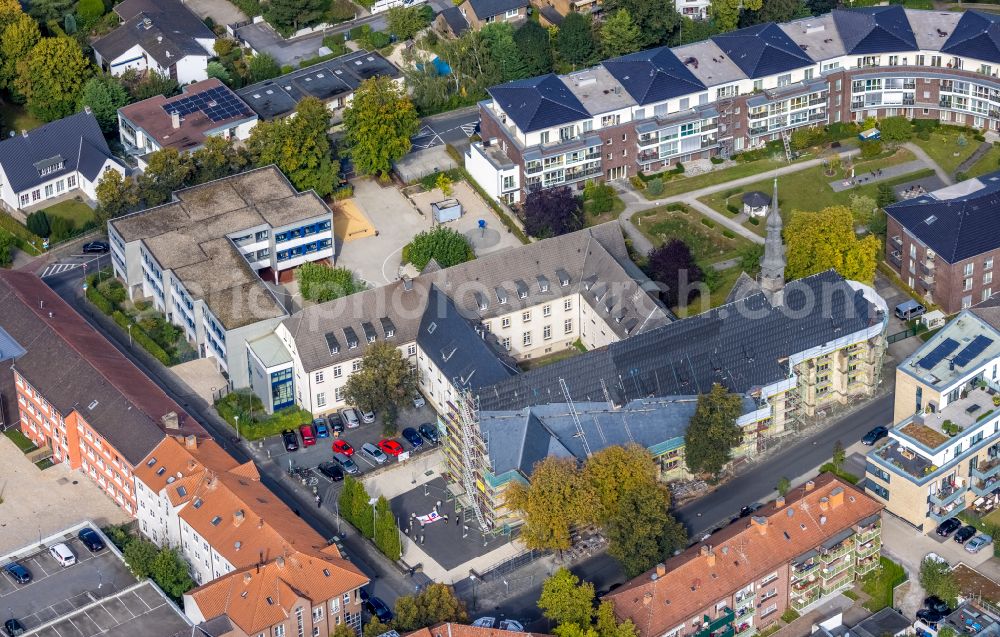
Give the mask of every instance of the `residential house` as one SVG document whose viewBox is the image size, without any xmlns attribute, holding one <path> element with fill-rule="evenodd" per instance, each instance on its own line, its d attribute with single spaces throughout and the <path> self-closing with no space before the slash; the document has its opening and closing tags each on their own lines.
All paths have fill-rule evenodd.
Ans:
<svg viewBox="0 0 1000 637">
<path fill-rule="evenodd" d="M 214 51 L 215 33 L 180 0 L 124 0 L 113 8 L 122 21 L 121 25 L 92 44 L 96 65 L 118 77 L 130 69 L 139 72 L 154 71 L 163 76 L 172 78 L 182 85 L 207 79 L 207 61 L 216 55 Z"/>
<path fill-rule="evenodd" d="M 907 9 L 898 5 L 836 10 L 782 24 L 764 23 L 674 48 L 663 47 L 607 60 L 597 66 L 563 75 L 550 74 L 491 87 L 489 98 L 480 103 L 481 141 L 472 145 L 466 159 L 478 167 L 472 174 L 482 185 L 501 183 L 507 187 L 495 197 L 509 202 L 522 201 L 530 190 L 565 185 L 580 189 L 590 179 L 624 179 L 641 173 L 654 173 L 690 160 L 732 155 L 789 136 L 794 129 L 891 116 L 933 120 L 995 132 L 1000 130 L 1000 87 L 993 76 L 1000 68 L 1000 49 L 992 35 L 1000 22 L 997 16 L 976 11 L 952 12 Z M 491 162 L 487 148 L 498 148 L 507 160 Z"/>
<path fill-rule="evenodd" d="M 732 635 L 750 637 L 776 624 L 787 609 L 804 614 L 853 586 L 856 581 L 879 566 L 881 542 L 881 504 L 852 485 L 827 472 L 767 504 L 750 518 L 742 518 L 630 581 L 603 598 L 611 602 L 619 621 L 632 620 L 640 637 Z"/>
<path fill-rule="evenodd" d="M 988 508 L 1000 502 L 1000 384 L 997 376 L 1000 363 L 1000 307 L 963 311 L 897 367 L 894 417 L 887 443 L 867 454 L 866 491 L 884 503 L 890 512 L 924 532 L 930 532 L 940 523 L 977 503 Z"/>
<path fill-rule="evenodd" d="M 456 38 L 467 29 L 478 29 L 487 24 L 497 22 L 509 22 L 518 23 L 528 16 L 529 0 L 463 0 L 457 7 L 445 9 L 436 20 L 436 28 Z"/>
<path fill-rule="evenodd" d="M 106 171 L 115 170 L 124 175 L 127 168 L 113 156 L 104 138 L 96 118 L 88 108 L 71 116 L 45 124 L 30 131 L 22 131 L 0 142 L 0 201 L 5 209 L 13 211 L 44 207 L 51 200 L 74 193 L 96 201 L 96 187 Z"/>
<path fill-rule="evenodd" d="M 244 87 L 236 92 L 246 102 L 261 119 L 266 121 L 291 115 L 301 100 L 307 97 L 314 97 L 325 103 L 331 114 L 331 122 L 336 123 L 342 119 L 344 109 L 350 104 L 354 92 L 363 81 L 375 77 L 389 77 L 402 86 L 402 75 L 396 67 L 378 53 L 359 50 L 303 68 L 298 69 L 281 76 Z"/>
<path fill-rule="evenodd" d="M 128 515 L 137 515 L 134 473 L 151 450 L 169 436 L 208 437 L 204 429 L 33 273 L 0 269 L 0 357 L 4 376 L 13 376 L 5 401 L 16 408 L 20 430 L 42 450 L 37 456 L 64 463 L 93 479 Z"/>
<path fill-rule="evenodd" d="M 140 170 L 145 168 L 145 155 L 167 147 L 183 152 L 189 152 L 201 148 L 209 136 L 217 136 L 239 142 L 246 141 L 259 118 L 235 93 L 215 77 L 183 87 L 180 95 L 167 98 L 160 95 L 118 108 L 119 138 L 128 152 L 138 155 Z"/>
<path fill-rule="evenodd" d="M 288 312 L 261 279 L 291 281 L 294 268 L 306 262 L 333 261 L 332 211 L 314 191 L 299 193 L 275 166 L 267 166 L 174 192 L 175 201 L 111 220 L 108 225 L 113 271 L 125 284 L 131 299 L 147 299 L 174 324 L 179 326 L 200 357 L 212 358 L 235 387 L 247 387 L 249 383 L 245 343 L 270 333 Z"/>
</svg>

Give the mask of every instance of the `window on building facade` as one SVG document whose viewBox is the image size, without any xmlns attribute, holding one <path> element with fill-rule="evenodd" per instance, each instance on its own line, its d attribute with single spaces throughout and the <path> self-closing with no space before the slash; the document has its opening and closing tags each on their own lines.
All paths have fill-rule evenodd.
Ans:
<svg viewBox="0 0 1000 637">
<path fill-rule="evenodd" d="M 342 367 L 339 365 L 333 367 L 333 376 L 334 378 L 338 378 L 342 377 Z"/>
<path fill-rule="evenodd" d="M 566 319 L 564 322 L 564 334 L 568 334 L 572 333 L 573 329 L 573 319 Z"/>
<path fill-rule="evenodd" d="M 547 317 L 551 315 L 551 305 L 546 305 L 542 307 L 543 317 Z"/>
<path fill-rule="evenodd" d="M 993 257 L 989 257 L 984 260 L 984 264 L 983 266 L 984 270 L 991 270 L 993 266 L 993 261 L 994 261 Z"/>
<path fill-rule="evenodd" d="M 565 299 L 564 302 L 564 311 L 571 311 L 572 309 L 572 299 Z"/>
<path fill-rule="evenodd" d="M 523 346 L 530 346 L 532 343 L 532 333 L 529 331 L 527 331 L 522 333 L 522 342 Z"/>
<path fill-rule="evenodd" d="M 511 321 L 510 317 L 502 317 L 501 320 L 501 328 L 509 328 L 511 323 Z"/>
<path fill-rule="evenodd" d="M 967 277 L 972 276 L 974 272 L 974 263 L 969 263 L 964 265 L 963 272 L 964 276 Z"/>
<path fill-rule="evenodd" d="M 526 311 L 522 312 L 522 321 L 525 322 L 530 322 L 531 318 L 531 312 L 529 311 Z"/>
<path fill-rule="evenodd" d="M 546 324 L 543 328 L 543 339 L 546 340 L 550 340 L 551 338 L 551 326 Z"/>
<path fill-rule="evenodd" d="M 320 371 L 315 373 L 315 381 L 318 385 L 319 384 L 324 382 L 324 371 Z"/>
<path fill-rule="evenodd" d="M 326 404 L 326 396 L 325 392 L 318 392 L 317 395 L 317 407 L 324 407 Z"/>
<path fill-rule="evenodd" d="M 362 366 L 362 361 L 359 359 L 352 361 L 352 372 L 356 372 L 360 370 Z"/>
<path fill-rule="evenodd" d="M 510 351 L 510 337 L 503 337 L 501 340 L 501 344 L 506 351 Z"/>
<path fill-rule="evenodd" d="M 344 398 L 344 387 L 337 387 L 334 391 L 334 400 L 337 402 L 341 402 Z"/>
</svg>

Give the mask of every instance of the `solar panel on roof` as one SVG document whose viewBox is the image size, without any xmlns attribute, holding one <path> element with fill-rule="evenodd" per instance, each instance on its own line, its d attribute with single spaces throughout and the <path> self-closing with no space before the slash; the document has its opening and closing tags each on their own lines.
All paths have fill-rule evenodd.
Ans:
<svg viewBox="0 0 1000 637">
<path fill-rule="evenodd" d="M 943 360 L 947 356 L 958 348 L 959 343 L 953 339 L 947 338 L 941 343 L 929 354 L 918 361 L 918 365 L 925 369 L 931 369 Z"/>
<path fill-rule="evenodd" d="M 171 103 L 162 105 L 163 110 L 169 114 L 176 112 L 182 117 L 197 111 L 201 111 L 213 122 L 221 121 L 241 115 L 250 115 L 250 111 L 236 95 L 224 87 L 216 87 L 200 93 L 184 97 Z"/>
<path fill-rule="evenodd" d="M 964 366 L 971 362 L 974 358 L 983 352 L 994 341 L 990 338 L 982 335 L 977 335 L 954 359 L 954 364 L 960 367 Z"/>
</svg>

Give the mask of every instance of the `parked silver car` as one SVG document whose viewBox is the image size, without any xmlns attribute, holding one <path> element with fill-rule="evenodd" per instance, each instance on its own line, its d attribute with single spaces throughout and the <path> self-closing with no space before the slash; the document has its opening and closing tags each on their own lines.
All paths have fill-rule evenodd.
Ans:
<svg viewBox="0 0 1000 637">
<path fill-rule="evenodd" d="M 362 452 L 372 460 L 379 464 L 383 464 L 388 461 L 385 453 L 375 445 L 371 443 L 364 443 L 362 446 Z"/>
<path fill-rule="evenodd" d="M 346 408 L 340 412 L 340 417 L 345 427 L 351 429 L 360 427 L 360 419 L 357 411 L 353 408 Z"/>
</svg>

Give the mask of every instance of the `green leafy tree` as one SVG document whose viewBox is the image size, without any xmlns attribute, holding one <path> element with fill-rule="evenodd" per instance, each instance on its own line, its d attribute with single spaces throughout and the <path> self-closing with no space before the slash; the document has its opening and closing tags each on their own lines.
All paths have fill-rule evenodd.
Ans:
<svg viewBox="0 0 1000 637">
<path fill-rule="evenodd" d="M 147 158 L 147 169 L 137 178 L 137 184 L 140 197 L 147 207 L 152 207 L 168 202 L 171 198 L 173 191 L 183 188 L 193 172 L 193 164 L 190 155 L 180 153 L 177 149 L 168 147 L 151 153 Z"/>
<path fill-rule="evenodd" d="M 452 228 L 444 226 L 438 226 L 430 230 L 423 231 L 414 237 L 413 241 L 403 248 L 403 260 L 412 264 L 419 270 L 423 270 L 432 258 L 442 267 L 450 267 L 474 259 L 475 255 L 466 237 Z"/>
<path fill-rule="evenodd" d="M 393 629 L 391 625 L 382 623 L 377 617 L 372 617 L 368 623 L 362 628 L 362 637 L 378 637 Z"/>
<path fill-rule="evenodd" d="M 787 278 L 791 280 L 807 276 L 833 268 L 846 279 L 868 282 L 873 280 L 880 246 L 877 237 L 870 235 L 860 238 L 855 234 L 852 211 L 844 206 L 833 206 L 817 212 L 807 212 L 795 211 L 785 231 L 788 254 Z"/>
<path fill-rule="evenodd" d="M 695 20 L 685 16 L 682 17 L 675 37 L 671 39 L 671 45 L 677 46 L 706 40 L 721 32 L 720 31 L 713 20 Z"/>
<path fill-rule="evenodd" d="M 673 0 L 604 0 L 603 9 L 606 16 L 623 9 L 628 11 L 634 24 L 639 28 L 640 33 L 639 48 L 643 49 L 656 45 L 669 43 L 673 35 L 678 29 L 681 17 L 676 8 Z M 747 0 L 751 3 L 755 2 L 759 5 L 762 0 Z"/>
<path fill-rule="evenodd" d="M 595 453 L 588 458 L 584 466 L 582 475 L 587 491 L 586 499 L 590 502 L 587 508 L 591 520 L 599 524 L 603 524 L 610 520 L 621 517 L 624 497 L 631 492 L 657 487 L 657 470 L 651 454 L 646 448 L 633 443 L 627 446 L 612 445 Z"/>
<path fill-rule="evenodd" d="M 551 72 L 553 68 L 552 49 L 549 32 L 533 20 L 527 20 L 515 31 L 513 36 L 515 44 L 521 52 L 527 76 L 536 76 Z"/>
<path fill-rule="evenodd" d="M 23 101 L 24 97 L 15 87 L 15 81 L 18 75 L 18 63 L 26 59 L 28 55 L 41 39 L 41 35 L 37 24 L 34 19 L 22 13 L 18 13 L 7 22 L 0 23 L 4 25 L 0 37 L 0 88 L 8 89 L 16 101 Z"/>
<path fill-rule="evenodd" d="M 738 254 L 739 262 L 739 266 L 742 271 L 752 275 L 759 269 L 761 260 L 764 252 L 764 246 L 760 244 L 752 243 L 740 249 Z"/>
<path fill-rule="evenodd" d="M 528 65 L 514 39 L 514 33 L 511 24 L 506 22 L 495 22 L 486 25 L 480 29 L 479 34 L 487 45 L 494 59 L 499 65 L 502 81 L 511 81 L 524 78 L 529 76 Z"/>
<path fill-rule="evenodd" d="M 355 502 L 358 497 L 357 491 L 365 491 L 363 486 L 358 480 L 351 476 L 347 475 L 342 485 L 338 499 L 338 505 L 339 513 L 344 520 L 356 527 L 359 526 L 357 513 L 355 510 Z M 367 507 L 367 494 L 364 492 L 363 496 Z"/>
<path fill-rule="evenodd" d="M 404 40 L 412 39 L 417 33 L 429 24 L 422 7 L 395 7 L 389 9 L 387 13 L 387 20 L 388 30 L 399 39 Z"/>
<path fill-rule="evenodd" d="M 207 64 L 206 73 L 208 77 L 215 78 L 228 85 L 232 83 L 232 76 L 225 66 L 220 62 L 213 60 Z"/>
<path fill-rule="evenodd" d="M 619 511 L 604 528 L 609 540 L 608 553 L 620 562 L 627 577 L 635 577 L 650 568 L 677 549 L 686 546 L 687 535 L 683 526 L 668 513 L 669 495 L 664 486 L 655 484 L 643 489 L 632 489 L 624 493 L 618 505 Z"/>
<path fill-rule="evenodd" d="M 47 214 L 42 210 L 38 210 L 28 215 L 26 219 L 26 226 L 31 232 L 40 237 L 49 237 L 51 233 L 50 224 Z"/>
<path fill-rule="evenodd" d="M 300 101 L 296 109 L 296 116 L 257 124 L 253 130 L 248 141 L 248 149 L 257 166 L 277 165 L 299 191 L 313 189 L 319 196 L 326 196 L 333 191 L 336 176 L 333 164 L 330 142 L 327 134 L 329 127 L 329 113 L 324 104 L 316 98 L 309 97 Z"/>
<path fill-rule="evenodd" d="M 356 281 L 351 270 L 341 267 L 331 267 L 322 263 L 311 262 L 305 263 L 296 270 L 296 278 L 299 282 L 300 291 L 305 299 L 322 303 L 353 294 L 365 288 Z"/>
<path fill-rule="evenodd" d="M 748 26 L 770 22 L 787 22 L 795 19 L 810 16 L 809 10 L 803 0 L 768 0 L 761 4 L 760 9 L 755 11 L 744 11 L 740 20 L 740 26 Z"/>
<path fill-rule="evenodd" d="M 856 194 L 850 196 L 850 207 L 854 222 L 860 225 L 868 225 L 872 219 L 872 217 L 877 205 L 875 199 L 866 195 Z"/>
<path fill-rule="evenodd" d="M 724 33 L 735 30 L 739 23 L 741 0 L 711 0 L 709 11 L 711 19 L 723 34 Z"/>
<path fill-rule="evenodd" d="M 879 183 L 877 189 L 877 194 L 876 203 L 879 208 L 884 208 L 897 201 L 896 195 L 891 185 L 884 183 Z"/>
<path fill-rule="evenodd" d="M 236 174 L 245 168 L 250 162 L 244 147 L 237 147 L 233 140 L 218 136 L 209 136 L 202 147 L 191 153 L 191 160 L 193 164 L 193 171 L 192 184 L 199 184 Z"/>
<path fill-rule="evenodd" d="M 103 0 L 78 0 L 76 8 L 76 13 L 83 25 L 88 26 L 94 23 L 105 14 L 106 10 Z"/>
<path fill-rule="evenodd" d="M 21 3 L 17 0 L 0 0 L 0 31 L 11 23 L 18 19 L 20 15 L 24 15 Z"/>
<path fill-rule="evenodd" d="M 94 214 L 102 227 L 108 220 L 116 218 L 135 210 L 140 200 L 138 188 L 135 182 L 115 170 L 105 171 L 101 177 L 96 188 L 98 204 Z"/>
<path fill-rule="evenodd" d="M 562 566 L 543 583 L 538 605 L 545 617 L 553 621 L 558 625 L 573 624 L 579 627 L 590 627 L 593 615 L 593 604 L 595 595 L 593 582 L 581 582 L 578 577 Z"/>
<path fill-rule="evenodd" d="M 5 230 L 0 229 L 0 267 L 7 267 L 12 263 L 13 257 L 13 251 L 16 245 L 16 238 L 11 234 Z"/>
<path fill-rule="evenodd" d="M 950 608 L 955 608 L 960 591 L 958 584 L 948 564 L 931 558 L 925 558 L 920 565 L 919 580 L 921 585 L 928 594 L 937 596 L 946 602 Z"/>
<path fill-rule="evenodd" d="M 77 26 L 76 17 L 72 14 L 65 14 L 63 21 L 63 29 L 66 34 L 71 35 L 77 33 Z"/>
<path fill-rule="evenodd" d="M 452 196 L 453 193 L 452 180 L 446 172 L 439 173 L 434 183 L 436 188 L 441 190 L 443 196 L 448 197 Z"/>
<path fill-rule="evenodd" d="M 455 596 L 452 587 L 441 583 L 432 583 L 413 596 L 403 596 L 398 598 L 395 605 L 395 615 L 394 626 L 397 631 L 411 631 L 445 622 L 456 622 L 463 623 L 468 621 L 468 616 L 464 603 Z"/>
<path fill-rule="evenodd" d="M 534 465 L 528 485 L 517 481 L 506 490 L 506 505 L 513 510 L 519 511 L 525 522 L 522 528 L 521 539 L 529 548 L 548 549 L 562 551 L 571 548 L 571 527 L 584 518 L 579 495 L 585 490 L 585 483 L 573 459 L 549 456 Z"/>
<path fill-rule="evenodd" d="M 84 85 L 93 70 L 76 41 L 66 37 L 54 37 L 40 40 L 17 67 L 18 71 L 15 81 L 15 89 L 25 96 L 27 109 L 35 116 L 45 121 L 51 121 L 65 117 L 74 112 Z"/>
<path fill-rule="evenodd" d="M 599 637 L 637 637 L 638 632 L 631 619 L 621 623 L 618 622 L 614 612 L 614 605 L 609 601 L 601 601 L 596 614 L 596 629 Z"/>
<path fill-rule="evenodd" d="M 559 54 L 567 62 L 575 66 L 587 65 L 593 59 L 597 51 L 597 43 L 591 17 L 577 12 L 572 12 L 567 15 L 559 29 L 556 42 Z"/>
<path fill-rule="evenodd" d="M 334 630 L 330 635 L 330 637 L 357 637 L 355 630 L 346 623 L 341 623 L 336 626 Z"/>
<path fill-rule="evenodd" d="M 374 533 L 373 539 L 378 548 L 390 561 L 395 562 L 401 558 L 401 540 L 399 536 L 400 532 L 398 528 L 395 516 L 391 509 L 389 502 L 384 496 L 380 496 L 375 506 Z"/>
<path fill-rule="evenodd" d="M 730 393 L 721 385 L 714 383 L 709 393 L 699 395 L 695 412 L 692 417 L 685 435 L 685 458 L 688 469 L 693 473 L 717 476 L 731 458 L 732 450 L 741 440 L 741 429 L 735 422 L 742 414 L 742 401 L 738 394 Z"/>
<path fill-rule="evenodd" d="M 419 130 L 419 123 L 413 103 L 390 78 L 382 76 L 365 80 L 355 92 L 351 106 L 346 109 L 344 115 L 344 126 L 350 154 L 356 170 L 362 175 L 377 175 L 383 179 L 388 177 L 394 162 L 402 158 L 411 148 L 411 137 Z"/>
<path fill-rule="evenodd" d="M 188 566 L 174 548 L 163 548 L 157 554 L 151 566 L 153 579 L 167 594 L 174 598 L 181 598 L 183 594 L 192 589 L 195 585 L 190 576 Z"/>
<path fill-rule="evenodd" d="M 839 439 L 835 443 L 832 454 L 832 463 L 837 471 L 841 470 L 846 459 L 846 451 L 843 444 Z"/>
<path fill-rule="evenodd" d="M 85 82 L 79 100 L 79 108 L 89 107 L 106 135 L 118 131 L 118 122 L 117 113 L 118 109 L 128 104 L 129 98 L 128 93 L 119 81 L 111 75 L 99 74 Z"/>
<path fill-rule="evenodd" d="M 153 71 L 147 71 L 140 74 L 134 69 L 129 69 L 120 78 L 130 95 L 133 101 L 140 101 L 160 95 L 169 97 L 179 92 L 179 86 L 177 82 L 169 77 Z"/>
<path fill-rule="evenodd" d="M 28 12 L 34 19 L 40 23 L 51 21 L 61 22 L 64 16 L 72 12 L 73 6 L 73 0 L 32 0 L 28 6 Z"/>
<path fill-rule="evenodd" d="M 440 75 L 433 66 L 425 60 L 422 68 L 404 68 L 403 73 L 411 95 L 411 99 L 417 111 L 423 115 L 437 113 L 447 109 L 454 87 L 454 82 L 447 76 Z"/>
<path fill-rule="evenodd" d="M 366 411 L 382 410 L 387 427 L 394 426 L 398 409 L 409 402 L 417 390 L 417 377 L 414 368 L 404 359 L 400 350 L 390 343 L 379 341 L 367 347 L 362 357 L 362 369 L 351 374 L 347 381 L 345 394 L 348 401 Z"/>
<path fill-rule="evenodd" d="M 615 57 L 631 53 L 639 50 L 642 37 L 638 26 L 634 23 L 628 10 L 623 8 L 611 14 L 604 21 L 601 27 L 601 40 L 605 57 Z"/>
<path fill-rule="evenodd" d="M 880 138 L 891 143 L 900 143 L 909 140 L 912 135 L 913 129 L 911 122 L 906 117 L 897 116 L 883 118 L 879 123 Z"/>
<path fill-rule="evenodd" d="M 252 82 L 259 82 L 279 76 L 281 72 L 280 66 L 277 62 L 274 57 L 267 53 L 259 53 L 251 58 L 248 65 L 248 68 Z"/>
<path fill-rule="evenodd" d="M 302 28 L 317 24 L 321 22 L 330 5 L 330 0 L 269 0 L 264 11 L 264 16 L 268 23 L 283 35 L 287 36 Z"/>
<path fill-rule="evenodd" d="M 552 632 L 557 637 L 600 637 L 595 627 L 591 626 L 582 627 L 574 623 L 564 623 L 556 627 Z"/>
<path fill-rule="evenodd" d="M 130 570 L 137 579 L 141 580 L 151 577 L 154 571 L 154 565 L 159 551 L 153 543 L 143 539 L 135 538 L 126 545 L 123 554 L 124 559 Z"/>
<path fill-rule="evenodd" d="M 777 484 L 776 489 L 781 496 L 785 496 L 791 487 L 791 483 L 789 479 L 783 476 L 779 479 Z"/>
</svg>

